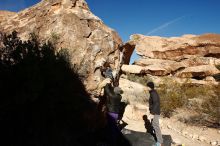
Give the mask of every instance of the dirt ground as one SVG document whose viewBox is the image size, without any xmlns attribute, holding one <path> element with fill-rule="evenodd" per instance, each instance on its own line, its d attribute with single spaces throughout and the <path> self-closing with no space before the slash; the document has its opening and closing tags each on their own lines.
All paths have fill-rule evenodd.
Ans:
<svg viewBox="0 0 220 146">
<path fill-rule="evenodd" d="M 202 126 L 193 126 L 187 125 L 184 123 L 180 122 L 178 117 L 187 113 L 183 113 L 179 112 L 177 115 L 171 118 L 162 118 L 160 119 L 160 123 L 163 139 L 164 141 L 163 145 L 166 146 L 201 146 L 220 145 L 220 129 L 209 128 Z M 139 105 L 135 104 L 137 105 L 128 105 L 125 110 L 123 117 L 123 121 L 124 121 L 128 124 L 122 131 L 127 138 L 129 139 L 133 146 L 152 146 L 155 142 L 154 137 L 150 134 L 145 131 L 147 131 L 145 127 L 145 122 L 143 119 L 143 115 L 147 115 L 149 114 L 148 109 L 149 108 L 144 105 Z"/>
</svg>

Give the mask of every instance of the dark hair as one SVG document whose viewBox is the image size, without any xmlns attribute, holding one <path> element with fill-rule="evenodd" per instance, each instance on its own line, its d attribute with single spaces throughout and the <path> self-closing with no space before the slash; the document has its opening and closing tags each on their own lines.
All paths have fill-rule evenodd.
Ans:
<svg viewBox="0 0 220 146">
<path fill-rule="evenodd" d="M 148 82 L 147 85 L 149 87 L 152 89 L 154 89 L 154 83 L 152 82 Z"/>
</svg>

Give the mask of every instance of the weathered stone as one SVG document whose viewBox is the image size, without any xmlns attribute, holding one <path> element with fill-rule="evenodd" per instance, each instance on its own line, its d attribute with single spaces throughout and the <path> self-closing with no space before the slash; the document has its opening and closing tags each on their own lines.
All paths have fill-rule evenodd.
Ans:
<svg viewBox="0 0 220 146">
<path fill-rule="evenodd" d="M 178 145 L 182 145 L 182 143 L 180 139 L 174 138 L 173 141 L 174 144 Z"/>
<path fill-rule="evenodd" d="M 168 130 L 169 129 L 172 129 L 172 126 L 171 125 L 167 125 Z"/>
<path fill-rule="evenodd" d="M 216 141 L 211 141 L 210 144 L 213 146 L 215 146 L 219 143 Z"/>
<path fill-rule="evenodd" d="M 188 136 L 188 132 L 183 130 L 182 132 L 181 130 L 181 134 L 184 136 Z"/>
<path fill-rule="evenodd" d="M 193 134 L 193 135 L 192 139 L 196 140 L 200 137 L 196 134 Z"/>
<path fill-rule="evenodd" d="M 183 59 L 185 60 L 179 62 L 183 63 L 185 66 L 190 67 L 194 66 L 207 65 L 220 65 L 220 59 L 209 57 L 199 57 L 193 56 L 195 57 L 190 57 L 186 59 Z"/>
<path fill-rule="evenodd" d="M 215 82 L 215 81 L 214 77 L 210 76 L 208 76 L 203 80 L 210 82 Z"/>
<path fill-rule="evenodd" d="M 152 75 L 161 76 L 166 75 L 170 73 L 170 71 L 165 69 L 164 66 L 163 66 L 159 64 L 153 64 L 155 65 L 150 65 L 143 67 L 144 66 L 132 65 L 123 65 L 122 67 L 122 71 L 126 73 L 139 74 L 147 74 L 147 73 Z"/>
<path fill-rule="evenodd" d="M 55 44 L 57 48 L 63 48 L 67 49 L 70 54 L 71 61 L 72 65 L 77 67 L 77 71 L 84 80 L 84 82 L 88 91 L 92 91 L 96 90 L 99 83 L 103 80 L 100 74 L 97 73 L 99 67 L 101 67 L 97 65 L 102 65 L 101 60 L 109 61 L 114 70 L 118 62 L 119 55 L 118 46 L 122 43 L 121 39 L 115 31 L 104 24 L 100 18 L 91 13 L 86 2 L 83 0 L 43 0 L 35 5 L 29 8 L 17 13 L 12 13 L 7 19 L 3 18 L 0 12 L 0 31 L 9 33 L 16 29 L 20 38 L 24 40 L 28 39 L 30 33 L 34 33 L 39 37 L 41 41 L 45 41 L 50 40 Z M 1 21 L 2 18 L 6 21 Z"/>
<path fill-rule="evenodd" d="M 123 65 L 121 69 L 122 69 L 123 72 L 135 74 L 140 74 L 144 72 L 145 72 L 145 67 L 140 66 L 136 65 Z"/>
<path fill-rule="evenodd" d="M 189 80 L 193 80 L 193 82 L 202 82 L 198 84 L 216 84 L 216 78 L 210 77 L 220 73 L 216 66 L 220 65 L 220 34 L 206 34 L 198 36 L 194 35 L 185 35 L 181 37 L 175 37 L 165 38 L 157 36 L 146 36 L 138 34 L 134 34 L 126 44 L 132 44 L 132 49 L 135 48 L 138 55 L 140 55 L 140 59 L 136 60 L 133 64 L 139 69 L 132 73 L 143 74 L 149 74 L 155 76 L 172 76 L 182 78 L 186 78 Z M 127 68 L 131 68 L 128 65 Z M 141 66 L 141 68 L 136 66 Z"/>
<path fill-rule="evenodd" d="M 203 136 L 199 136 L 198 140 L 203 141 L 201 142 L 207 141 L 207 138 Z"/>
<path fill-rule="evenodd" d="M 131 42 L 135 44 L 136 52 L 141 56 L 150 57 L 148 58 L 162 59 L 177 60 L 184 59 L 184 55 L 191 55 L 211 57 L 220 58 L 220 35 L 218 34 L 205 34 L 200 36 L 190 35 L 185 35 L 181 37 L 174 37 L 166 38 L 155 36 L 146 36 L 138 34 L 136 34 L 131 36 Z"/>
<path fill-rule="evenodd" d="M 193 134 L 189 134 L 189 137 L 192 138 L 193 138 Z"/>
<path fill-rule="evenodd" d="M 145 67 L 145 70 L 150 67 L 153 66 L 156 68 L 164 71 L 163 74 L 159 74 L 162 75 L 170 74 L 170 73 L 174 75 L 175 74 L 180 70 L 189 67 L 205 65 L 210 65 L 214 66 L 215 65 L 219 65 L 220 59 L 218 59 L 207 57 L 191 57 L 189 58 L 178 62 L 170 60 L 155 59 L 147 58 L 142 58 L 135 61 L 134 64 L 140 66 Z M 128 66 L 127 68 L 129 68 Z M 154 71 L 156 71 L 155 69 Z"/>
<path fill-rule="evenodd" d="M 11 17 L 16 14 L 15 12 L 5 11 L 0 11 L 0 23 L 4 21 L 6 21 L 7 18 Z"/>
<path fill-rule="evenodd" d="M 209 76 L 220 73 L 220 72 L 215 66 L 211 65 L 203 65 L 199 66 L 189 67 L 181 71 L 176 74 L 177 77 L 186 78 L 190 78 L 194 77 L 199 78 L 206 78 L 204 77 Z"/>
<path fill-rule="evenodd" d="M 139 102 L 146 103 L 149 97 L 149 95 L 147 87 L 142 85 L 138 83 L 133 82 L 126 79 L 121 78 L 119 84 L 123 91 L 124 91 L 122 95 L 123 100 L 126 101 L 127 101 L 131 103 Z"/>
</svg>

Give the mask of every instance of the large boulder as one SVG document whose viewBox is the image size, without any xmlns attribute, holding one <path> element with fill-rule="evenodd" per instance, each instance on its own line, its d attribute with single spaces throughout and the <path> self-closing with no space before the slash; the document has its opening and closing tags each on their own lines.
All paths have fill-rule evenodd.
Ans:
<svg viewBox="0 0 220 146">
<path fill-rule="evenodd" d="M 156 75 L 160 76 L 168 74 L 169 72 L 166 71 L 166 69 L 164 69 L 162 65 L 156 64 L 158 65 L 151 65 L 143 67 L 144 66 L 132 65 L 123 65 L 121 69 L 123 72 L 133 74 L 137 74 L 142 75 L 140 74 L 145 74 L 150 73 L 148 74 Z"/>
<path fill-rule="evenodd" d="M 205 78 L 205 77 L 217 74 L 219 74 L 220 72 L 215 66 L 209 65 L 203 65 L 199 66 L 189 67 L 181 71 L 176 74 L 177 77 L 188 78 L 193 78 L 191 77 L 202 79 L 200 78 Z"/>
<path fill-rule="evenodd" d="M 134 65 L 126 65 L 122 67 L 122 70 L 125 72 L 137 74 L 144 73 L 149 73 L 152 75 L 166 75 L 173 74 L 171 75 L 180 74 L 179 72 L 182 72 L 183 69 L 193 72 L 195 71 L 193 70 L 197 70 L 197 67 L 199 68 L 200 72 L 207 72 L 207 68 L 205 67 L 200 67 L 198 66 L 203 66 L 207 65 L 209 69 L 214 70 L 213 72 L 210 71 L 211 74 L 203 74 L 206 75 L 211 75 L 218 74 L 218 71 L 216 67 L 214 66 L 220 65 L 220 59 L 209 57 L 192 57 L 192 56 L 183 60 L 177 61 L 169 60 L 145 58 L 141 58 L 135 61 L 134 64 Z M 187 76 L 190 77 L 194 77 L 192 72 L 191 76 Z M 131 68 L 133 68 L 133 72 L 132 73 Z M 135 65 L 135 69 L 134 68 Z M 141 71 L 140 69 L 141 67 Z"/>
<path fill-rule="evenodd" d="M 147 87 L 141 84 L 134 82 L 133 82 L 129 80 L 124 78 L 120 78 L 120 87 L 122 88 L 123 92 L 122 96 L 122 100 L 130 103 L 147 103 L 148 99 L 149 99 L 149 95 Z"/>
<path fill-rule="evenodd" d="M 131 65 L 123 65 L 122 70 L 123 72 L 128 73 L 143 75 L 149 74 L 155 76 L 169 76 L 181 78 L 185 78 L 192 79 L 194 83 L 206 83 L 211 80 L 213 84 L 215 82 L 213 77 L 220 73 L 217 68 L 220 64 L 220 35 L 218 34 L 191 35 L 185 35 L 181 37 L 172 37 L 168 38 L 156 36 L 146 36 L 139 34 L 134 34 L 126 44 L 126 51 L 136 49 L 136 53 L 141 57 Z M 204 80 L 204 82 L 198 82 L 194 79 L 200 80 Z M 129 55 L 124 58 L 130 57 Z"/>
<path fill-rule="evenodd" d="M 198 36 L 194 35 L 185 35 L 181 37 L 173 37 L 167 38 L 156 36 L 146 36 L 138 34 L 136 34 L 131 36 L 131 42 L 135 44 L 136 51 L 139 55 L 151 58 L 162 59 L 177 60 L 184 59 L 185 55 L 207 56 L 212 57 L 220 58 L 220 35 L 218 34 L 206 34 Z"/>
<path fill-rule="evenodd" d="M 6 21 L 6 19 L 16 14 L 15 12 L 5 11 L 0 11 L 0 23 L 4 21 Z"/>
<path fill-rule="evenodd" d="M 29 34 L 32 33 L 36 34 L 42 41 L 46 41 L 50 40 L 55 44 L 57 48 L 63 48 L 67 49 L 70 55 L 71 63 L 77 70 L 80 75 L 84 80 L 87 90 L 92 92 L 96 90 L 98 85 L 102 80 L 102 78 L 99 70 L 95 70 L 105 62 L 108 61 L 112 67 L 112 68 L 116 68 L 118 61 L 119 55 L 118 46 L 123 42 L 117 33 L 117 32 L 107 26 L 103 23 L 101 19 L 94 15 L 89 9 L 87 3 L 83 0 L 42 0 L 41 2 L 31 7 L 12 15 L 6 19 L 5 16 L 3 19 L 0 14 L 0 20 L 4 19 L 4 21 L 0 21 L 0 31 L 3 32 L 9 33 L 16 29 L 21 39 L 25 40 L 29 38 Z"/>
<path fill-rule="evenodd" d="M 123 65 L 121 69 L 123 72 L 127 73 L 138 74 L 142 74 L 140 73 L 145 72 L 145 67 L 140 66 L 136 65 Z"/>
</svg>

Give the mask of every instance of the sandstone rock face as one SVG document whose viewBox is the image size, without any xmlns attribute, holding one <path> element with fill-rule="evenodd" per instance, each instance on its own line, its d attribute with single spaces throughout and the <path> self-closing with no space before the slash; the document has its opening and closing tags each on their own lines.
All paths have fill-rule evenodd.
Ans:
<svg viewBox="0 0 220 146">
<path fill-rule="evenodd" d="M 171 76 L 179 81 L 183 79 L 180 78 L 186 78 L 191 80 L 195 83 L 207 83 L 206 81 L 216 84 L 215 80 L 212 76 L 220 73 L 220 71 L 215 67 L 220 65 L 220 34 L 206 34 L 198 36 L 194 35 L 185 35 L 181 37 L 177 37 L 165 38 L 157 36 L 147 36 L 136 34 L 131 36 L 131 40 L 125 44 L 131 44 L 127 50 L 131 50 L 135 48 L 137 53 L 141 56 L 140 59 L 136 60 L 133 65 L 124 65 L 122 68 L 123 71 L 127 73 L 140 74 L 149 74 L 155 76 Z M 203 81 L 195 81 L 195 79 L 200 80 L 205 80 Z"/>
<path fill-rule="evenodd" d="M 122 69 L 123 72 L 137 74 L 141 74 L 141 72 L 145 72 L 145 68 L 141 66 L 135 65 L 123 65 L 121 69 Z"/>
<path fill-rule="evenodd" d="M 0 11 L 0 23 L 4 21 L 6 21 L 6 19 L 16 14 L 16 13 L 8 11 Z"/>
<path fill-rule="evenodd" d="M 121 69 L 122 69 L 122 71 L 126 73 L 137 74 L 144 74 L 149 73 L 147 74 L 155 75 L 159 76 L 168 74 L 168 73 L 162 66 L 158 65 L 150 65 L 145 67 L 136 65 L 123 65 Z"/>
<path fill-rule="evenodd" d="M 199 66 L 189 67 L 177 73 L 176 76 L 180 77 L 185 78 L 197 77 L 202 78 L 216 74 L 220 73 L 220 71 L 216 68 L 215 67 L 215 66 L 206 65 L 203 65 Z"/>
<path fill-rule="evenodd" d="M 104 24 L 101 19 L 100 19 L 91 12 L 90 11 L 87 4 L 84 0 L 43 0 L 34 6 L 12 15 L 6 19 L 0 15 L 0 31 L 6 32 L 8 33 L 14 30 L 16 30 L 21 38 L 24 40 L 29 38 L 29 33 L 35 33 L 43 41 L 51 40 L 58 48 L 63 48 L 67 49 L 70 54 L 71 61 L 72 65 L 77 67 L 77 70 L 84 80 L 86 86 L 89 91 L 94 91 L 102 79 L 99 70 L 94 70 L 101 65 L 106 61 L 110 62 L 113 69 L 117 65 L 119 56 L 118 46 L 122 43 L 121 39 L 115 31 Z"/>
<path fill-rule="evenodd" d="M 136 45 L 135 47 L 137 51 L 137 54 L 150 58 L 176 60 L 184 59 L 186 55 L 206 56 L 218 58 L 220 58 L 220 35 L 218 34 L 205 34 L 200 36 L 190 35 L 185 35 L 181 37 L 176 37 L 166 38 L 155 36 L 131 35 L 131 39 L 133 43 L 134 41 Z"/>
<path fill-rule="evenodd" d="M 133 82 L 123 78 L 120 78 L 120 82 L 119 84 L 123 91 L 123 92 L 122 96 L 124 101 L 131 103 L 146 103 L 149 97 L 149 95 L 147 87 L 142 85 L 138 83 Z"/>
</svg>

